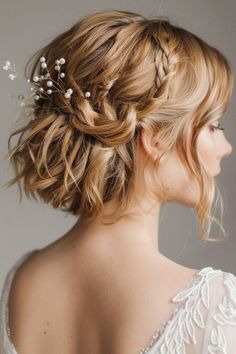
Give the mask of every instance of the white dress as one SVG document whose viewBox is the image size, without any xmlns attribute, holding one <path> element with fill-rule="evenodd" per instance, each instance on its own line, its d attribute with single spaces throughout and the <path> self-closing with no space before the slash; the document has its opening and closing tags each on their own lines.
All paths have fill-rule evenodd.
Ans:
<svg viewBox="0 0 236 354">
<path fill-rule="evenodd" d="M 162 328 L 155 333 L 147 342 L 147 346 L 138 353 L 129 353 L 134 354 L 146 353 L 154 354 L 236 354 L 236 276 L 229 272 L 227 272 L 207 266 L 203 268 L 194 275 L 188 287 L 175 294 L 172 299 L 176 304 L 176 309 L 172 313 L 168 321 L 163 324 Z M 8 299 L 11 283 L 15 272 L 17 268 L 34 250 L 24 254 L 18 260 L 9 270 L 5 279 L 0 302 L 0 354 L 18 354 L 11 340 L 8 324 Z"/>
</svg>

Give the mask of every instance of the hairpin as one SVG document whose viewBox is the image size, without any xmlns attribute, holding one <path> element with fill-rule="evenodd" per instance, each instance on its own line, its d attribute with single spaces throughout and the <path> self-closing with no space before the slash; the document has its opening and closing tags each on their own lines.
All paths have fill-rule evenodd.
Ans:
<svg viewBox="0 0 236 354">
<path fill-rule="evenodd" d="M 65 58 L 56 59 L 54 69 L 58 72 L 57 81 L 53 80 L 47 67 L 47 63 L 45 57 L 41 57 L 40 62 L 41 68 L 47 72 L 43 75 L 37 76 L 36 74 L 33 78 L 33 82 L 29 79 L 27 79 L 27 83 L 32 84 L 33 83 L 35 85 L 30 87 L 30 91 L 32 91 L 32 95 L 35 100 L 39 100 L 41 98 L 45 98 L 45 96 L 49 98 L 53 92 L 60 92 L 64 93 L 64 98 L 70 99 L 73 93 L 73 89 L 69 88 L 65 91 L 60 84 L 59 80 L 65 78 L 65 73 L 61 71 L 61 66 L 65 64 Z M 16 71 L 14 62 L 13 65 L 8 59 L 4 65 L 0 65 L 5 71 L 11 70 L 8 76 L 9 79 L 13 80 L 18 77 L 22 78 L 22 76 Z M 20 106 L 24 105 L 24 95 L 18 95 L 18 99 L 21 101 Z M 47 89 L 45 90 L 41 85 L 44 80 L 48 80 L 46 82 Z M 84 95 L 87 99 L 92 94 L 87 90 Z"/>
</svg>

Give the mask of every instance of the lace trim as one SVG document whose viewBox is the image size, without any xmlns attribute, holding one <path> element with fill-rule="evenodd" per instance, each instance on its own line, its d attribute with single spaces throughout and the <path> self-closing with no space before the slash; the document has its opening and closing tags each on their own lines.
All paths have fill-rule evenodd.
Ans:
<svg viewBox="0 0 236 354">
<path fill-rule="evenodd" d="M 8 340 L 10 344 L 14 349 L 16 351 L 15 345 L 14 344 L 11 339 L 11 337 L 9 325 L 9 308 L 7 304 L 5 312 L 6 325 L 6 328 L 7 332 Z"/>
<path fill-rule="evenodd" d="M 13 349 L 15 352 L 15 354 L 18 354 L 16 350 L 15 346 L 11 338 L 11 334 L 9 324 L 9 296 L 10 290 L 14 275 L 19 266 L 32 254 L 38 251 L 38 249 L 35 249 L 28 252 L 21 257 L 20 258 L 12 268 L 9 273 L 8 275 L 10 278 L 6 287 L 6 293 L 7 295 L 6 300 L 5 315 L 5 319 L 6 327 L 7 337 L 9 344 Z"/>
<path fill-rule="evenodd" d="M 210 341 L 207 348 L 208 349 L 208 353 L 213 354 L 217 353 L 222 354 L 228 354 L 227 341 L 224 331 L 222 327 L 227 325 L 236 326 L 236 276 L 233 274 L 224 272 L 224 284 L 227 290 L 227 294 L 223 296 L 223 300 L 222 303 L 218 304 L 217 307 L 218 312 L 214 313 L 211 317 L 217 322 L 216 327 L 212 328 L 210 334 Z"/>
<path fill-rule="evenodd" d="M 223 272 L 219 269 L 214 269 L 211 267 L 204 267 L 194 275 L 193 279 L 190 283 L 190 286 L 176 294 L 171 300 L 175 302 L 179 302 L 181 304 L 175 314 L 172 314 L 171 318 L 164 323 L 164 327 L 162 331 L 162 335 L 152 341 L 152 344 L 143 349 L 140 353 L 149 353 L 149 350 L 154 350 L 156 349 L 159 354 L 164 354 L 168 352 L 169 354 L 180 353 L 185 353 L 185 343 L 190 343 L 190 338 L 193 343 L 196 343 L 195 326 L 196 325 L 204 329 L 204 323 L 202 315 L 201 316 L 200 305 L 202 304 L 209 309 L 209 286 L 208 281 Z"/>
<path fill-rule="evenodd" d="M 157 329 L 149 342 L 147 346 L 140 351 L 140 354 L 144 354 L 149 352 L 149 351 L 155 343 L 159 340 L 161 336 L 164 332 L 167 326 L 179 312 L 180 310 L 183 306 L 183 302 L 182 300 L 175 310 L 172 310 L 169 318 L 164 322 L 163 323 L 161 327 Z M 188 285 L 182 290 L 175 295 L 172 299 L 176 297 L 176 296 L 184 291 L 188 290 L 194 286 L 194 285 L 200 281 L 199 275 L 201 270 L 198 270 L 193 276 L 190 281 Z"/>
</svg>

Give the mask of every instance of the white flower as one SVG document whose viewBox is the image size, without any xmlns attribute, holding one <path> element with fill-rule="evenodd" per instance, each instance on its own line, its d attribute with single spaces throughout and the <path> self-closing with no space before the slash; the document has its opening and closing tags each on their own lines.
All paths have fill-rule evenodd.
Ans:
<svg viewBox="0 0 236 354">
<path fill-rule="evenodd" d="M 7 60 L 5 63 L 5 65 L 3 67 L 4 70 L 6 70 L 10 69 L 11 65 L 10 61 Z"/>
<path fill-rule="evenodd" d="M 16 75 L 14 75 L 13 73 L 9 74 L 8 78 L 9 77 L 12 81 L 13 80 L 18 76 Z"/>
</svg>

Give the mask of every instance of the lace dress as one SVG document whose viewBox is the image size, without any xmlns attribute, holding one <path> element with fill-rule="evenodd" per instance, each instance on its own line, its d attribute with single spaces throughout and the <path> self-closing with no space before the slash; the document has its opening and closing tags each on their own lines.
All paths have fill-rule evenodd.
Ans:
<svg viewBox="0 0 236 354">
<path fill-rule="evenodd" d="M 171 314 L 169 320 L 165 322 L 161 328 L 157 330 L 149 340 L 146 347 L 141 349 L 139 353 L 129 353 L 132 354 L 206 354 L 236 354 L 236 276 L 229 272 L 227 272 L 207 266 L 198 271 L 191 280 L 190 285 L 173 296 L 171 300 L 176 303 L 176 308 Z M 36 249 L 25 254 L 11 267 L 6 276 L 1 295 L 0 304 L 0 354 L 18 354 L 10 337 L 10 331 L 8 325 L 8 299 L 11 283 L 15 272 L 19 265 Z"/>
</svg>

